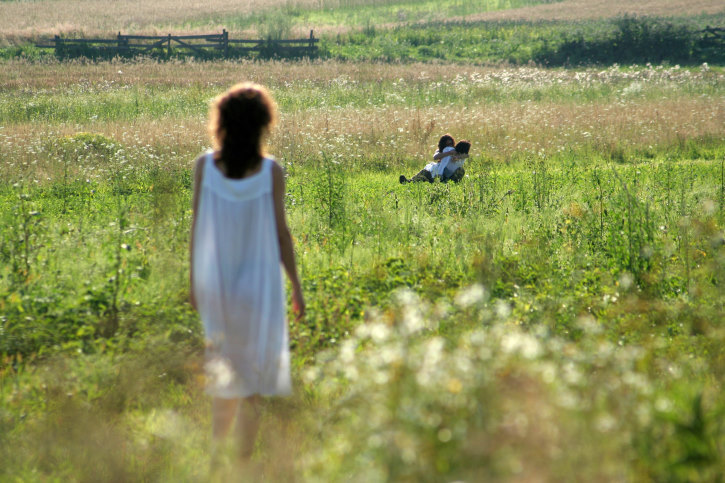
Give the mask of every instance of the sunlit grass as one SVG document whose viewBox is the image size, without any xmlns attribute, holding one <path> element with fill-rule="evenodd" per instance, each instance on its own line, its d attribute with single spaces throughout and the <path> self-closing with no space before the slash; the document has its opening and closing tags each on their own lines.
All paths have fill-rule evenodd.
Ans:
<svg viewBox="0 0 725 483">
<path fill-rule="evenodd" d="M 712 480 L 722 473 L 723 331 L 719 323 L 723 308 L 725 112 L 721 69 L 658 67 L 564 70 L 327 63 L 114 63 L 49 65 L 13 62 L 0 72 L 0 224 L 0 479 L 224 480 L 240 470 L 223 462 L 209 475 L 209 400 L 203 395 L 201 326 L 186 301 L 192 160 L 209 144 L 205 131 L 206 101 L 241 76 L 269 84 L 280 105 L 280 121 L 268 146 L 287 169 L 287 207 L 308 306 L 306 321 L 290 321 L 295 397 L 264 403 L 262 436 L 249 474 L 271 480 L 467 480 L 471 479 Z M 438 136 L 447 131 L 474 144 L 462 183 L 398 185 L 398 174 L 412 175 L 432 156 Z"/>
<path fill-rule="evenodd" d="M 551 3 L 538 0 L 472 0 L 464 2 L 453 0 L 436 1 L 424 0 L 392 1 L 333 2 L 320 2 L 318 8 L 307 8 L 292 4 L 278 11 L 254 12 L 246 12 L 236 15 L 213 14 L 207 18 L 202 16 L 184 24 L 184 29 L 196 29 L 205 25 L 224 25 L 233 31 L 244 31 L 259 29 L 258 25 L 267 25 L 275 22 L 288 25 L 291 30 L 303 31 L 305 27 L 327 34 L 347 30 L 372 29 L 400 24 L 411 23 L 441 22 L 454 18 L 459 18 L 490 11 L 507 10 L 544 3 Z M 331 3 L 340 3 L 340 5 L 331 5 Z"/>
<path fill-rule="evenodd" d="M 280 125 L 271 140 L 271 150 L 286 164 L 318 163 L 322 152 L 359 168 L 412 169 L 430 156 L 438 136 L 446 130 L 473 141 L 482 160 L 513 161 L 528 155 L 586 156 L 594 151 L 624 162 L 632 156 L 655 157 L 672 149 L 689 150 L 693 157 L 715 157 L 724 122 L 722 70 L 666 68 L 556 70 L 414 65 L 389 67 L 375 64 L 354 65 L 329 62 L 302 64 L 244 64 L 245 78 L 261 82 L 268 81 L 281 109 Z M 208 144 L 204 127 L 208 103 L 219 90 L 240 80 L 237 63 L 189 63 L 168 65 L 165 70 L 157 63 L 62 65 L 53 79 L 37 64 L 11 62 L 4 74 L 7 87 L 0 95 L 0 111 L 5 122 L 0 131 L 0 151 L 5 156 L 8 181 L 24 163 L 40 182 L 58 167 L 52 155 L 54 143 L 80 131 L 97 132 L 122 145 L 126 156 L 138 160 L 158 156 L 178 167 L 187 167 L 190 160 Z M 45 130 L 37 131 L 37 121 L 45 122 Z M 74 172 L 76 162 L 63 166 Z"/>
<path fill-rule="evenodd" d="M 305 35 L 312 29 L 324 36 L 378 25 L 391 26 L 443 20 L 462 21 L 521 21 L 535 21 L 599 19 L 624 15 L 672 17 L 723 13 L 722 4 L 717 0 L 662 0 L 646 2 L 570 0 L 556 1 L 519 0 L 510 1 L 488 0 L 431 2 L 427 0 L 363 0 L 354 2 L 334 0 L 254 0 L 243 4 L 227 0 L 215 0 L 206 3 L 161 1 L 152 3 L 137 1 L 116 5 L 100 0 L 86 1 L 72 0 L 31 2 L 36 8 L 29 10 L 27 1 L 0 2 L 0 40 L 9 43 L 19 43 L 42 36 L 63 35 L 108 36 L 119 31 L 127 34 L 210 33 L 226 28 L 234 33 L 252 36 L 259 34 L 260 27 L 289 25 L 294 35 Z"/>
<path fill-rule="evenodd" d="M 278 28 L 280 23 L 291 25 L 295 31 L 304 32 L 313 29 L 357 28 L 372 24 L 444 19 L 456 15 L 468 15 L 495 10 L 547 3 L 540 0 L 477 0 L 466 2 L 453 1 L 435 2 L 428 0 L 365 0 L 352 2 L 335 0 L 316 1 L 308 0 L 256 0 L 243 5 L 225 0 L 216 0 L 212 3 L 178 2 L 159 2 L 152 4 L 137 2 L 111 6 L 107 2 L 64 0 L 61 2 L 34 2 L 37 8 L 30 16 L 25 2 L 3 2 L 0 6 L 0 21 L 1 40 L 11 42 L 40 36 L 67 35 L 105 36 L 120 30 L 127 34 L 143 33 L 148 34 L 185 33 L 218 31 L 224 28 L 234 33 L 245 32 L 250 35 L 258 35 L 266 28 Z M 83 17 L 83 24 L 77 21 Z"/>
</svg>

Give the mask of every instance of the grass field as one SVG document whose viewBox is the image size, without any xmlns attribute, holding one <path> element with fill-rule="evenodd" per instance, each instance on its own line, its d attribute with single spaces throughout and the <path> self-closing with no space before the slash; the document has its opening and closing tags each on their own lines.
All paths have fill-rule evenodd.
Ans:
<svg viewBox="0 0 725 483">
<path fill-rule="evenodd" d="M 309 309 L 306 321 L 291 324 L 296 396 L 266 403 L 256 472 L 273 481 L 297 475 L 310 480 L 558 479 L 584 475 L 589 479 L 659 480 L 663 478 L 710 481 L 723 471 L 722 306 L 725 111 L 722 69 L 661 67 L 564 70 L 335 63 L 140 63 L 50 64 L 7 61 L 1 74 L 2 234 L 0 416 L 3 479 L 206 479 L 208 475 L 208 402 L 201 392 L 200 325 L 186 302 L 191 160 L 208 145 L 204 126 L 208 100 L 239 77 L 240 66 L 248 78 L 268 84 L 280 105 L 281 119 L 269 147 L 288 170 L 288 208 Z M 396 176 L 415 172 L 431 155 L 438 136 L 447 130 L 474 143 L 463 183 L 402 186 Z"/>
<path fill-rule="evenodd" d="M 242 10 L 228 1 L 140 4 L 41 0 L 0 3 L 0 32 L 7 45 L 49 33 L 202 31 L 223 26 L 242 33 L 269 20 L 292 32 L 313 27 L 330 35 L 323 47 L 334 60 L 289 62 L 169 60 L 60 61 L 49 59 L 0 59 L 0 481 L 719 481 L 725 473 L 724 308 L 725 240 L 725 72 L 721 65 L 619 65 L 568 69 L 502 65 L 500 52 L 535 53 L 543 41 L 579 28 L 586 41 L 598 41 L 621 13 L 656 15 L 680 25 L 699 26 L 724 14 L 720 2 L 479 1 L 399 2 L 365 0 L 249 1 Z M 202 327 L 188 303 L 188 243 L 193 159 L 210 145 L 205 129 L 209 100 L 242 78 L 268 85 L 279 105 L 280 119 L 268 145 L 287 173 L 287 208 L 308 308 L 306 320 L 290 323 L 295 396 L 264 401 L 262 435 L 250 467 L 210 461 L 210 400 L 203 394 Z M 399 174 L 413 175 L 431 158 L 439 136 L 446 132 L 473 144 L 462 183 L 399 185 Z M 467 50 L 464 32 L 480 34 L 494 26 L 506 46 L 487 60 L 483 51 Z"/>
<path fill-rule="evenodd" d="M 84 34 L 88 36 L 108 36 L 120 30 L 129 34 L 203 33 L 218 32 L 223 26 L 233 33 L 251 34 L 271 24 L 288 26 L 299 34 L 306 35 L 311 28 L 323 35 L 342 33 L 371 26 L 384 29 L 404 24 L 449 21 L 457 22 L 496 21 L 571 21 L 594 20 L 625 15 L 669 17 L 722 14 L 724 9 L 718 0 L 652 0 L 641 2 L 629 2 L 622 0 L 482 0 L 432 2 L 428 0 L 356 0 L 252 0 L 241 4 L 228 0 L 205 2 L 163 0 L 151 3 L 138 0 L 124 3 L 109 3 L 102 0 L 44 0 L 31 2 L 21 0 L 0 2 L 0 39 L 13 42 L 39 36 Z M 28 5 L 34 6 L 30 14 Z"/>
<path fill-rule="evenodd" d="M 61 34 L 107 35 L 118 30 L 128 33 L 192 33 L 216 31 L 225 26 L 232 33 L 260 33 L 269 28 L 279 28 L 280 23 L 306 35 L 312 28 L 321 33 L 338 32 L 371 24 L 392 24 L 407 21 L 440 21 L 453 16 L 464 17 L 482 12 L 548 3 L 546 0 L 473 0 L 466 2 L 447 0 L 436 2 L 429 0 L 407 0 L 401 1 L 379 0 L 253 0 L 242 5 L 226 0 L 200 3 L 192 1 L 176 2 L 164 1 L 151 3 L 139 1 L 116 4 L 95 0 L 87 1 L 69 0 L 33 2 L 34 14 L 28 15 L 28 1 L 1 2 L 0 6 L 2 39 L 14 41 L 25 38 Z M 707 5 L 702 9 L 694 9 L 698 14 L 712 7 Z"/>
<path fill-rule="evenodd" d="M 632 3 L 571 0 L 544 1 L 540 0 L 408 1 L 375 0 L 315 2 L 303 1 L 248 2 L 244 7 L 221 0 L 205 4 L 191 2 L 119 3 L 67 0 L 33 2 L 33 15 L 27 15 L 26 1 L 0 2 L 0 59 L 22 59 L 45 63 L 54 59 L 53 50 L 34 46 L 53 36 L 111 39 L 116 32 L 127 34 L 218 34 L 225 28 L 232 38 L 307 38 L 312 30 L 320 41 L 318 58 L 351 61 L 454 63 L 481 65 L 527 65 L 566 66 L 661 63 L 695 66 L 704 63 L 720 65 L 725 61 L 722 44 L 708 41 L 702 29 L 710 26 L 721 27 L 725 18 L 725 8 L 715 0 L 691 2 L 664 0 Z M 116 53 L 87 48 L 83 54 L 90 58 L 110 58 Z M 177 58 L 188 54 L 152 51 L 157 59 Z M 208 59 L 218 58 L 222 54 L 206 52 Z M 275 55 L 272 49 L 263 54 L 267 58 Z M 58 52 L 57 56 L 77 55 Z M 230 55 L 249 55 L 233 51 Z"/>
</svg>

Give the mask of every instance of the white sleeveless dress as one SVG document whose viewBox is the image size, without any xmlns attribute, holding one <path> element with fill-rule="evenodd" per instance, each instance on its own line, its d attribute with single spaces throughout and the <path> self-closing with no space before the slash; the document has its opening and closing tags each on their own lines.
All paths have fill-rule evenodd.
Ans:
<svg viewBox="0 0 725 483">
<path fill-rule="evenodd" d="M 272 190 L 272 159 L 264 158 L 260 172 L 242 179 L 229 179 L 214 164 L 213 156 L 209 152 L 203 164 L 203 172 L 194 237 L 193 270 L 195 296 L 208 343 L 206 365 L 208 381 L 207 392 L 213 396 L 223 398 L 236 398 L 254 395 L 289 395 L 291 390 L 285 296 Z"/>
</svg>

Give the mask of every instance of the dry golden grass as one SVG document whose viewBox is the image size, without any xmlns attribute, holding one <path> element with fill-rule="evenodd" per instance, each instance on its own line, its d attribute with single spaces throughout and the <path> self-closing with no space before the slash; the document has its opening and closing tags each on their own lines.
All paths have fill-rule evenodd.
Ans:
<svg viewBox="0 0 725 483">
<path fill-rule="evenodd" d="M 162 0 L 150 2 L 145 0 L 129 0 L 121 2 L 110 2 L 106 0 L 43 0 L 35 1 L 0 2 L 0 35 L 6 39 L 21 38 L 32 38 L 57 34 L 82 33 L 88 36 L 102 35 L 106 36 L 121 29 L 124 33 L 131 34 L 136 33 L 155 34 L 178 33 L 178 25 L 188 21 L 209 16 L 222 17 L 227 15 L 242 14 L 274 8 L 289 4 L 289 0 L 211 0 L 207 1 L 191 0 Z M 221 30 L 222 26 L 211 24 L 192 29 L 183 29 L 188 32 L 203 30 L 207 33 Z M 305 0 L 294 3 L 313 3 L 312 0 Z"/>
<path fill-rule="evenodd" d="M 725 4 L 720 0 L 641 0 L 637 1 L 625 0 L 565 0 L 560 2 L 501 11 L 494 11 L 468 17 L 465 20 L 584 20 L 602 18 L 608 18 L 625 15 L 673 17 L 680 16 L 719 13 L 725 11 Z"/>
<path fill-rule="evenodd" d="M 206 34 L 219 32 L 224 28 L 238 35 L 255 35 L 255 31 L 235 30 L 222 22 L 214 20 L 231 16 L 240 16 L 291 6 L 306 8 L 318 8 L 322 5 L 329 7 L 335 5 L 335 0 L 211 0 L 207 1 L 191 0 L 160 0 L 152 2 L 144 0 L 126 0 L 122 2 L 110 2 L 106 0 L 41 0 L 35 1 L 21 1 L 0 2 L 0 41 L 11 42 L 24 39 L 31 39 L 56 35 L 79 34 L 89 37 L 98 36 L 107 37 L 121 29 L 124 34 Z M 306 26 L 297 28 L 294 34 L 307 34 L 311 27 Z M 360 4 L 373 3 L 380 0 L 360 0 Z M 193 21 L 194 27 L 184 24 Z"/>
<path fill-rule="evenodd" d="M 136 63 L 122 62 L 110 62 L 88 63 L 80 61 L 54 62 L 48 64 L 19 61 L 7 61 L 0 70 L 0 90 L 27 89 L 51 89 L 86 83 L 94 84 L 112 80 L 121 85 L 162 85 L 167 86 L 216 85 L 227 87 L 241 80 L 248 80 L 272 85 L 303 80 L 314 82 L 324 82 L 345 77 L 361 82 L 419 79 L 422 71 L 430 80 L 452 80 L 460 73 L 460 69 L 451 69 L 451 65 L 435 64 L 412 64 L 350 63 L 331 61 L 270 62 L 236 61 L 202 62 L 162 62 L 145 61 Z M 484 72 L 496 69 L 482 69 L 473 70 Z"/>
<path fill-rule="evenodd" d="M 0 2 L 0 41 L 12 43 L 24 39 L 67 34 L 106 37 L 120 30 L 127 34 L 208 33 L 218 32 L 225 27 L 234 34 L 253 36 L 257 32 L 236 30 L 216 19 L 291 6 L 317 8 L 335 4 L 330 0 L 247 0 L 242 2 L 231 0 L 211 0 L 203 2 L 196 0 L 161 0 L 150 2 L 143 0 L 131 0 L 120 2 L 109 2 L 105 0 L 52 0 Z M 644 0 L 636 2 L 625 0 L 565 0 L 560 2 L 507 10 L 496 11 L 449 19 L 454 21 L 499 20 L 578 20 L 613 17 L 625 14 L 644 16 L 675 16 L 719 13 L 725 11 L 722 0 Z M 313 29 L 321 34 L 342 32 L 356 27 L 317 25 L 296 26 L 293 34 L 302 35 Z M 379 0 L 360 0 L 360 4 L 379 3 Z M 193 26 L 185 24 L 193 22 Z"/>
<path fill-rule="evenodd" d="M 635 2 L 624 0 L 562 0 L 564 1 L 505 10 L 500 10 L 465 16 L 448 17 L 447 22 L 506 21 L 571 21 L 603 19 L 625 16 L 675 17 L 708 14 L 716 14 L 725 12 L 725 6 L 722 1 L 716 0 L 646 0 Z M 389 28 L 395 27 L 398 23 L 390 23 L 382 27 Z M 319 32 L 327 32 L 323 27 Z M 339 28 L 333 31 L 339 32 Z"/>
<path fill-rule="evenodd" d="M 67 94 L 81 91 L 88 99 L 108 89 L 123 91 L 127 86 L 200 88 L 212 95 L 241 80 L 251 80 L 267 84 L 276 96 L 318 95 L 343 83 L 353 97 L 362 95 L 380 82 L 387 84 L 391 101 L 384 104 L 281 108 L 279 124 L 270 143 L 270 151 L 284 160 L 316 160 L 322 150 L 352 161 L 365 157 L 381 160 L 381 164 L 405 166 L 416 165 L 431 155 L 438 135 L 449 131 L 459 138 L 470 138 L 482 159 L 504 161 L 541 153 L 551 155 L 564 151 L 610 153 L 669 149 L 691 139 L 707 138 L 722 139 L 725 123 L 725 103 L 719 91 L 707 86 L 722 84 L 723 74 L 715 71 L 652 68 L 635 71 L 604 70 L 552 71 L 543 69 L 472 67 L 463 69 L 442 65 L 411 65 L 351 64 L 335 62 L 285 63 L 152 63 L 117 64 L 110 62 L 89 64 L 73 63 L 49 66 L 32 63 L 10 62 L 0 72 L 0 94 L 6 97 L 14 92 Z M 0 156 L 17 164 L 38 162 L 35 153 L 53 139 L 83 132 L 99 133 L 131 148 L 145 149 L 146 145 L 183 165 L 188 165 L 196 154 L 210 144 L 205 130 L 206 116 L 197 110 L 195 114 L 146 115 L 128 121 L 78 120 L 40 125 L 33 122 L 6 122 L 0 129 Z M 413 108 L 402 96 L 414 95 L 437 85 L 459 90 L 480 89 L 481 98 L 464 103 L 432 103 Z M 545 91 L 553 85 L 572 91 L 588 86 L 608 86 L 613 92 L 593 100 L 546 98 L 536 102 L 524 93 L 531 90 Z M 487 98 L 487 91 L 514 93 L 510 98 L 495 100 Z M 657 86 L 663 90 L 654 96 L 646 93 Z M 56 168 L 37 166 L 39 173 Z"/>
<path fill-rule="evenodd" d="M 361 108 L 357 106 L 283 111 L 274 148 L 278 153 L 291 143 L 311 149 L 309 145 L 326 145 L 337 142 L 356 144 L 359 150 L 366 146 L 375 146 L 393 136 L 399 138 L 394 145 L 400 157 L 424 156 L 433 141 L 427 131 L 451 131 L 470 138 L 478 145 L 498 154 L 542 150 L 550 152 L 581 144 L 605 145 L 614 142 L 624 145 L 643 146 L 674 143 L 678 140 L 710 135 L 720 136 L 725 125 L 725 105 L 719 97 L 679 94 L 666 98 L 630 96 L 624 92 L 617 96 L 584 103 L 550 101 L 508 100 L 492 103 L 483 96 L 478 104 L 465 106 L 463 115 L 459 105 L 412 108 L 398 102 Z M 111 63 L 46 65 L 10 62 L 0 73 L 0 84 L 5 92 L 61 91 L 79 85 L 89 89 L 117 89 L 126 86 L 198 86 L 222 89 L 243 79 L 267 84 L 275 91 L 325 87 L 334 83 L 354 81 L 357 89 L 365 89 L 364 85 L 388 81 L 426 88 L 432 83 L 442 83 L 463 89 L 483 83 L 494 87 L 503 84 L 511 91 L 565 84 L 574 88 L 581 83 L 614 82 L 625 88 L 631 85 L 643 90 L 654 74 L 677 83 L 692 78 L 689 72 L 649 70 L 637 75 L 610 71 L 565 71 L 551 72 L 541 69 L 470 68 L 454 69 L 444 65 L 408 65 L 352 64 L 332 62 L 286 63 L 155 63 L 119 64 Z M 34 123 L 5 125 L 1 133 L 15 140 L 46 136 L 50 130 L 61 137 L 80 131 L 98 132 L 124 143 L 161 146 L 180 152 L 207 144 L 203 116 L 175 118 L 165 119 L 137 119 L 131 122 L 104 122 L 91 120 L 83 124 L 55 124 L 40 130 Z M 701 74 L 712 76 L 696 82 L 720 82 L 722 74 Z"/>
</svg>

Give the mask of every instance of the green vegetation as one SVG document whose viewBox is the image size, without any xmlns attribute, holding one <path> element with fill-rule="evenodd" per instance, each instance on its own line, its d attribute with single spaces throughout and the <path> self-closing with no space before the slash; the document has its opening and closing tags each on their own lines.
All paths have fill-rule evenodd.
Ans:
<svg viewBox="0 0 725 483">
<path fill-rule="evenodd" d="M 375 30 L 375 26 L 399 23 L 422 23 L 439 22 L 451 17 L 462 17 L 483 12 L 509 9 L 539 4 L 554 3 L 562 0 L 471 0 L 467 1 L 453 0 L 434 1 L 430 0 L 406 0 L 400 1 L 322 2 L 318 9 L 291 4 L 279 10 L 260 12 L 254 12 L 237 16 L 224 15 L 198 19 L 185 25 L 185 29 L 209 24 L 226 25 L 233 30 L 247 30 L 262 25 L 264 29 L 278 30 L 280 26 L 287 28 L 299 25 L 322 25 L 328 27 L 346 27 L 356 29 Z"/>
<path fill-rule="evenodd" d="M 307 291 L 313 294 L 308 322 L 294 338 L 294 346 L 311 336 L 315 340 L 298 355 L 306 357 L 330 340 L 339 339 L 361 317 L 364 307 L 385 304 L 390 293 L 399 286 L 411 287 L 431 300 L 453 295 L 460 287 L 481 280 L 493 296 L 508 300 L 511 296 L 530 308 L 571 293 L 570 308 L 562 314 L 530 311 L 518 315 L 524 325 L 546 325 L 556 333 L 568 333 L 580 312 L 593 303 L 583 295 L 602 296 L 623 276 L 649 297 L 672 299 L 688 293 L 695 272 L 707 279 L 712 248 L 717 254 L 717 232 L 720 164 L 710 161 L 684 163 L 673 157 L 633 160 L 635 164 L 609 165 L 591 156 L 582 165 L 583 152 L 573 152 L 551 159 L 531 157 L 507 167 L 485 163 L 461 185 L 391 186 L 395 175 L 368 171 L 358 164 L 322 159 L 309 164 L 323 164 L 321 175 L 290 160 L 289 203 L 291 221 L 302 238 L 300 259 Z M 22 357 L 66 350 L 94 353 L 112 337 L 158 330 L 156 319 L 170 321 L 165 330 L 199 337 L 193 315 L 185 307 L 186 239 L 189 226 L 190 171 L 167 166 L 163 156 L 155 162 L 153 151 L 133 150 L 97 135 L 84 134 L 50 142 L 49 154 L 59 161 L 57 180 L 48 184 L 6 183 L 3 188 L 4 317 L 2 351 L 7 356 Z M 723 146 L 718 143 L 705 150 L 697 143 L 681 151 L 714 160 L 723 157 Z M 683 216 L 698 219 L 696 228 L 678 226 Z M 93 179 L 78 179 L 78 160 Z M 521 298 L 516 287 L 528 287 L 532 299 Z M 703 240 L 683 242 L 691 229 Z M 456 252 L 439 263 L 434 254 Z M 342 173 L 350 167 L 358 173 L 350 179 Z M 470 163 L 480 165 L 483 160 L 475 157 Z"/>
<path fill-rule="evenodd" d="M 699 64 L 704 62 L 722 64 L 725 59 L 721 45 L 713 46 L 703 41 L 702 29 L 707 25 L 721 25 L 725 17 L 721 15 L 715 17 L 683 19 L 664 19 L 627 17 L 611 20 L 568 22 L 451 22 L 397 27 L 390 29 L 371 29 L 339 35 L 335 38 L 323 38 L 322 55 L 348 60 L 425 61 L 437 60 L 451 62 L 526 64 L 530 62 L 551 66 L 601 64 L 663 63 Z"/>
<path fill-rule="evenodd" d="M 716 98 L 725 94 L 725 85 L 720 81 L 721 70 L 707 67 L 693 70 L 657 67 L 631 71 L 618 69 L 580 71 L 574 74 L 561 70 L 555 71 L 529 70 L 525 76 L 518 75 L 524 71 L 501 71 L 482 74 L 478 71 L 460 67 L 451 67 L 450 71 L 456 77 L 450 82 L 432 82 L 424 65 L 419 76 L 410 76 L 407 70 L 405 79 L 389 76 L 376 82 L 355 79 L 347 72 L 323 81 L 271 82 L 277 103 L 283 111 L 298 112 L 307 110 L 396 108 L 408 110 L 425 110 L 431 106 L 485 106 L 492 108 L 523 102 L 572 104 L 611 103 L 621 100 L 642 102 L 655 101 L 672 96 Z M 176 85 L 172 80 L 146 84 L 129 84 L 122 72 L 109 71 L 102 80 L 42 90 L 0 90 L 0 116 L 7 125 L 40 121 L 49 125 L 122 122 L 159 119 L 193 119 L 201 121 L 206 118 L 209 102 L 220 90 L 214 83 L 193 82 L 187 86 Z M 190 62 L 189 67 L 202 70 L 214 64 Z M 304 63 L 302 68 L 312 71 L 326 64 Z M 238 64 L 229 61 L 225 66 L 230 69 L 238 68 Z M 22 69 L 24 64 L 18 63 L 13 68 Z M 248 62 L 244 68 L 254 65 Z"/>
<path fill-rule="evenodd" d="M 621 165 L 576 157 L 534 159 L 509 166 L 488 165 L 474 157 L 470 175 L 459 185 L 396 186 L 393 174 L 364 171 L 343 177 L 337 164 L 320 170 L 299 167 L 290 175 L 288 205 L 298 241 L 304 288 L 310 300 L 308 319 L 291 327 L 297 369 L 323 348 L 344 344 L 342 366 L 309 378 L 304 390 L 317 394 L 313 407 L 300 402 L 297 411 L 331 410 L 322 428 L 324 445 L 313 452 L 306 471 L 336 478 L 348 473 L 384 477 L 466 476 L 484 471 L 492 477 L 511 475 L 523 454 L 516 451 L 523 443 L 490 447 L 480 440 L 511 430 L 515 441 L 539 422 L 519 398 L 530 397 L 553 410 L 545 423 L 562 431 L 562 439 L 590 438 L 581 431 L 601 433 L 605 439 L 567 454 L 551 471 L 566 476 L 566 466 L 606 450 L 607 464 L 657 479 L 674 471 L 684 477 L 721 472 L 719 446 L 724 436 L 716 415 L 725 408 L 717 382 L 723 375 L 721 314 L 724 243 L 722 235 L 722 163 L 681 158 L 637 160 Z M 198 322 L 186 305 L 186 244 L 190 172 L 164 168 L 164 160 L 131 167 L 119 153 L 120 146 L 82 135 L 61 144 L 63 150 L 79 147 L 114 174 L 109 180 L 54 182 L 42 187 L 6 185 L 3 191 L 3 347 L 4 442 L 5 477 L 18 477 L 38 459 L 52 469 L 61 458 L 70 458 L 67 469 L 45 474 L 66 477 L 90 471 L 82 455 L 95 439 L 112 434 L 113 453 L 95 449 L 101 466 L 116 465 L 132 479 L 153 475 L 144 463 L 158 452 L 167 464 L 152 469 L 167 478 L 191 469 L 175 451 L 178 444 L 195 461 L 204 460 L 204 423 L 198 419 L 204 403 L 194 380 L 201 339 Z M 33 440 L 71 436 L 72 444 L 31 457 Z M 83 407 L 93 408 L 87 433 L 68 433 Z M 401 309 L 379 319 L 376 312 L 390 307 L 399 288 L 409 290 Z M 593 475 L 608 475 L 604 466 L 589 466 Z M 689 453 L 706 459 L 678 464 Z M 57 378 L 58 364 L 73 371 Z M 356 331 L 365 312 L 372 321 Z M 150 436 L 156 441 L 149 450 L 142 441 Z M 530 388 L 523 393 L 517 388 L 522 378 Z M 340 401 L 337 394 L 347 385 L 350 392 Z M 430 382 L 417 381 L 430 370 Z M 354 446 L 337 446 L 340 437 Z M 357 356 L 355 346 L 368 348 Z"/>
<path fill-rule="evenodd" d="M 196 29 L 206 25 L 222 26 L 233 32 L 245 32 L 244 38 L 252 28 L 259 38 L 274 40 L 289 38 L 308 25 L 323 26 L 323 34 L 319 34 L 319 58 L 349 61 L 420 62 L 452 62 L 478 65 L 506 63 L 516 65 L 535 64 L 547 66 L 662 64 L 699 65 L 703 63 L 722 65 L 725 60 L 723 41 L 710 39 L 702 30 L 708 26 L 722 26 L 725 22 L 725 11 L 714 15 L 676 16 L 667 18 L 626 16 L 606 19 L 558 21 L 483 21 L 475 19 L 475 13 L 550 2 L 485 0 L 466 2 L 452 1 L 444 2 L 415 1 L 405 2 L 378 2 L 314 8 L 291 4 L 276 10 L 256 12 L 238 16 L 227 14 L 198 19 L 181 25 L 161 25 L 156 28 L 177 32 Z M 0 59 L 16 59 L 47 60 L 53 58 L 53 51 L 28 45 L 16 45 L 0 48 Z M 95 47 L 75 46 L 57 54 L 62 59 L 81 56 L 93 59 L 108 59 L 116 55 L 115 51 Z M 274 58 L 283 55 L 270 47 L 261 57 Z M 147 54 L 168 61 L 166 51 Z M 231 57 L 244 57 L 250 54 L 233 50 L 228 53 Z M 221 52 L 210 51 L 206 60 L 221 58 Z M 189 54 L 178 53 L 170 55 L 174 60 Z M 194 52 L 196 58 L 205 56 Z"/>
<path fill-rule="evenodd" d="M 282 113 L 270 147 L 287 170 L 287 206 L 308 305 L 307 319 L 290 323 L 296 396 L 264 404 L 263 438 L 254 457 L 268 480 L 394 480 L 545 479 L 714 481 L 725 469 L 723 313 L 725 260 L 725 178 L 721 70 L 654 67 L 604 70 L 466 69 L 458 67 L 248 63 L 248 76 L 268 79 Z M 207 144 L 203 126 L 207 100 L 238 72 L 239 64 L 148 64 L 81 65 L 51 64 L 58 84 L 6 88 L 0 98 L 0 224 L 0 480 L 208 480 L 209 408 L 202 391 L 202 328 L 187 302 L 191 161 Z M 439 132 L 448 130 L 474 143 L 462 183 L 398 185 L 397 175 L 414 173 L 430 157 Z M 7 63 L 28 75 L 37 64 Z M 234 474 L 235 468 L 220 464 L 218 480 Z"/>
</svg>

